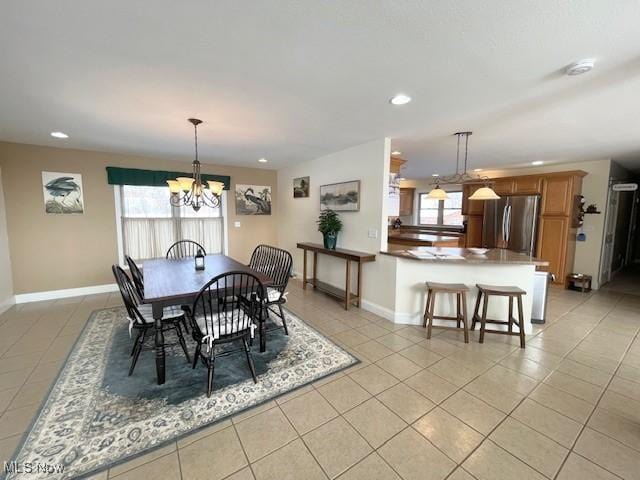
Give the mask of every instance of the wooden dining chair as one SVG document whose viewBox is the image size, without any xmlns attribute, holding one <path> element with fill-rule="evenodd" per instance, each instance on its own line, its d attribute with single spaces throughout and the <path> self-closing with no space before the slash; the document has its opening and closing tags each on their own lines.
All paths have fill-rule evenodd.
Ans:
<svg viewBox="0 0 640 480">
<path fill-rule="evenodd" d="M 125 260 L 129 268 L 132 279 L 137 293 L 140 301 L 144 300 L 144 280 L 143 275 L 141 271 L 133 259 L 129 256 L 125 254 Z"/>
<path fill-rule="evenodd" d="M 249 346 L 249 342 L 259 322 L 262 313 L 261 302 L 265 294 L 263 285 L 257 277 L 247 272 L 233 271 L 216 276 L 200 290 L 189 312 L 193 338 L 197 344 L 192 367 L 196 368 L 199 358 L 207 366 L 207 397 L 213 392 L 214 365 L 216 358 L 244 350 L 254 383 L 257 383 L 257 377 Z M 217 352 L 216 346 L 233 342 L 240 343 L 241 347 Z"/>
<path fill-rule="evenodd" d="M 181 258 L 194 257 L 201 250 L 206 256 L 206 252 L 203 246 L 196 242 L 191 240 L 181 240 L 174 243 L 168 250 L 166 256 L 167 259 L 177 259 Z"/>
<path fill-rule="evenodd" d="M 286 302 L 286 290 L 291 273 L 293 260 L 291 255 L 288 251 L 275 247 L 267 245 L 260 245 L 255 248 L 248 267 L 267 276 L 272 280 L 272 284 L 266 288 L 266 294 L 263 304 L 265 310 L 260 327 L 260 331 L 261 351 L 264 351 L 266 339 L 265 338 L 266 333 L 276 328 L 266 329 L 266 322 L 269 317 L 269 313 L 273 313 L 280 318 L 286 335 L 289 334 L 283 307 Z"/>
<path fill-rule="evenodd" d="M 139 357 L 143 349 L 155 349 L 155 343 L 145 346 L 144 342 L 147 337 L 153 342 L 154 334 L 148 335 L 150 331 L 155 332 L 155 321 L 152 314 L 151 305 L 140 304 L 134 284 L 123 269 L 117 265 L 113 265 L 112 270 L 121 294 L 128 315 L 129 325 L 129 335 L 133 330 L 137 332 L 131 356 L 133 356 L 128 375 L 132 375 Z M 162 327 L 163 332 L 174 330 L 188 362 L 191 361 L 180 325 L 185 316 L 185 312 L 178 307 L 165 307 L 163 312 Z"/>
</svg>

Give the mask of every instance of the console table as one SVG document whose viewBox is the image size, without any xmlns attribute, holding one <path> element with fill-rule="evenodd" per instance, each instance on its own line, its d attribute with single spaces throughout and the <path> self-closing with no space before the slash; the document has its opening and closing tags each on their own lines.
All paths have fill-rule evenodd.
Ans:
<svg viewBox="0 0 640 480">
<path fill-rule="evenodd" d="M 320 244 L 303 242 L 297 244 L 297 247 L 303 250 L 303 288 L 306 289 L 307 284 L 313 285 L 313 287 L 337 298 L 344 302 L 344 307 L 347 311 L 351 304 L 355 302 L 356 306 L 360 307 L 361 299 L 361 276 L 363 263 L 375 261 L 375 254 L 344 249 L 328 249 Z M 339 258 L 345 259 L 346 263 L 345 289 L 343 290 L 318 280 L 316 274 L 318 253 Z M 350 288 L 351 270 L 351 262 L 357 262 L 357 293 L 352 293 Z M 313 277 L 307 280 L 307 251 L 313 252 Z"/>
</svg>

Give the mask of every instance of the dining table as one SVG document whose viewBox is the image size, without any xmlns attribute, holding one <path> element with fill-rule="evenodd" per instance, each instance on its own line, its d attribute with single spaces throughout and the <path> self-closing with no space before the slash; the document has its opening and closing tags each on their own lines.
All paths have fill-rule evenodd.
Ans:
<svg viewBox="0 0 640 480">
<path fill-rule="evenodd" d="M 273 283 L 269 277 L 230 257 L 223 254 L 205 255 L 204 270 L 196 270 L 194 257 L 190 257 L 174 259 L 151 259 L 143 262 L 144 287 L 144 298 L 142 303 L 152 305 L 152 312 L 155 324 L 155 354 L 157 382 L 160 386 L 165 383 L 165 353 L 164 336 L 162 330 L 163 311 L 165 307 L 180 305 L 192 305 L 201 289 L 212 279 L 219 275 L 231 272 L 251 273 L 258 278 L 265 288 Z M 262 352 L 265 348 L 264 321 L 260 324 L 260 348 Z"/>
</svg>

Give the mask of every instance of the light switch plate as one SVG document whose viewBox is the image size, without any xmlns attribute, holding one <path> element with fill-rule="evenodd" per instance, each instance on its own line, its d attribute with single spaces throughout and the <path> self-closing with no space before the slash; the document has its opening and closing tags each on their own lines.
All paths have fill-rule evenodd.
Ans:
<svg viewBox="0 0 640 480">
<path fill-rule="evenodd" d="M 234 227 L 238 228 L 241 227 L 241 222 L 239 221 L 235 221 L 234 223 Z"/>
<path fill-rule="evenodd" d="M 374 228 L 370 228 L 368 231 L 368 237 L 371 238 L 378 238 L 378 230 Z"/>
</svg>

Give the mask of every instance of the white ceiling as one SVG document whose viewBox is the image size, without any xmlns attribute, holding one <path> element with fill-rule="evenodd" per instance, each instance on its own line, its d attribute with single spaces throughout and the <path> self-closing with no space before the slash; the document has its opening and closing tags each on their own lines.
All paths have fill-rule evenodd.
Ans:
<svg viewBox="0 0 640 480">
<path fill-rule="evenodd" d="M 0 140 L 190 159 L 192 155 L 192 132 L 186 118 L 194 115 L 206 121 L 200 132 L 202 158 L 221 163 L 256 166 L 258 157 L 269 158 L 266 168 L 276 168 L 388 135 L 409 162 L 405 176 L 421 177 L 454 169 L 455 139 L 449 135 L 457 130 L 474 130 L 470 142 L 471 168 L 527 163 L 531 160 L 564 161 L 615 157 L 632 166 L 640 166 L 640 8 L 639 0 L 432 0 L 268 1 L 176 0 L 86 2 L 4 0 L 0 16 Z M 580 77 L 567 77 L 558 73 L 565 65 L 587 56 L 598 59 L 595 71 Z M 403 107 L 392 107 L 387 100 L 398 91 L 411 95 L 415 101 Z M 51 130 L 62 130 L 72 137 L 63 141 L 49 137 Z"/>
</svg>

